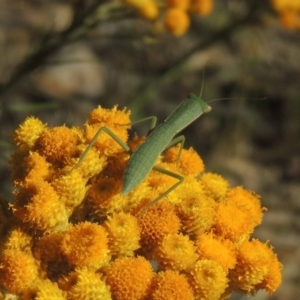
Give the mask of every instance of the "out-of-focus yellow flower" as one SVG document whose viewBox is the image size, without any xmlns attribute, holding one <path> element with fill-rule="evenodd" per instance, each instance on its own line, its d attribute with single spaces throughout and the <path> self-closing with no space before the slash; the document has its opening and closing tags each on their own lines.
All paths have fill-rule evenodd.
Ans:
<svg viewBox="0 0 300 300">
<path fill-rule="evenodd" d="M 31 286 L 38 275 L 38 264 L 34 259 L 31 254 L 25 253 L 21 251 L 12 249 L 2 251 L 0 258 L 0 287 L 4 288 L 9 292 L 13 294 L 19 294 L 21 293 Z"/>
<path fill-rule="evenodd" d="M 180 157 L 178 164 L 178 166 L 180 170 L 185 176 L 190 175 L 196 176 L 197 175 L 204 171 L 204 164 L 202 160 L 197 153 L 193 148 L 188 148 L 190 149 L 182 149 Z M 176 163 L 177 161 L 180 149 L 180 146 L 176 146 L 171 148 L 166 151 L 164 158 L 165 161 L 169 163 Z"/>
<path fill-rule="evenodd" d="M 180 273 L 176 271 L 169 270 L 160 272 L 155 275 L 152 281 L 150 300 L 181 300 L 183 299 L 186 300 L 195 300 L 193 295 L 192 290 L 186 278 L 183 274 L 178 274 Z"/>
<path fill-rule="evenodd" d="M 212 12 L 213 8 L 213 0 L 192 0 L 191 9 L 192 12 L 198 14 L 205 16 L 210 14 Z"/>
<path fill-rule="evenodd" d="M 66 227 L 68 223 L 68 219 L 64 205 L 51 185 L 45 181 L 36 179 L 38 180 L 25 182 L 16 194 L 15 202 L 12 205 L 14 215 L 19 219 L 28 224 L 29 227 L 44 231 L 55 231 L 61 230 Z"/>
<path fill-rule="evenodd" d="M 216 236 L 212 233 L 206 233 L 208 234 L 203 234 L 198 237 L 196 243 L 196 251 L 199 255 L 201 259 L 208 259 L 213 260 L 219 263 L 226 270 L 231 269 L 235 266 L 236 262 L 235 244 L 231 240 L 222 239 Z"/>
<path fill-rule="evenodd" d="M 61 244 L 61 250 L 67 258 L 68 262 L 77 267 L 82 267 L 86 266 L 92 268 L 97 269 L 106 265 L 107 265 L 110 260 L 110 255 L 108 247 L 108 243 L 107 234 L 102 226 L 95 223 L 84 222 L 70 227 L 64 234 Z"/>
<path fill-rule="evenodd" d="M 116 257 L 121 256 L 134 256 L 134 251 L 140 248 L 139 239 L 140 241 L 140 229 L 138 225 L 138 219 L 132 215 L 121 212 L 116 214 L 115 213 L 112 217 L 108 217 L 108 219 L 103 225 L 107 232 L 108 233 L 109 247 L 112 255 Z"/>
<path fill-rule="evenodd" d="M 221 296 L 225 291 L 228 285 L 227 271 L 223 270 L 225 269 L 215 261 L 211 260 L 203 259 L 198 261 L 189 272 L 187 276 L 188 276 L 189 282 L 194 291 L 195 299 L 198 300 L 219 300 Z"/>
<path fill-rule="evenodd" d="M 168 7 L 173 8 L 178 8 L 184 10 L 188 10 L 190 8 L 191 0 L 166 0 L 166 3 Z"/>
<path fill-rule="evenodd" d="M 209 173 L 205 173 L 201 176 L 200 181 L 202 184 L 204 188 L 205 194 L 209 197 L 213 198 L 216 201 L 220 201 L 226 194 L 229 188 L 229 183 L 221 176 L 220 175 L 208 172 Z"/>
<path fill-rule="evenodd" d="M 279 14 L 279 18 L 280 22 L 285 28 L 290 29 L 300 29 L 300 1 L 296 0 L 271 0 L 271 3 L 273 7 Z"/>
<path fill-rule="evenodd" d="M 141 242 L 146 249 L 151 249 L 157 246 L 158 244 L 167 234 L 178 233 L 181 224 L 179 219 L 176 215 L 172 208 L 172 205 L 165 201 L 161 201 L 155 205 L 149 208 L 149 209 L 142 217 L 139 222 L 141 230 Z"/>
<path fill-rule="evenodd" d="M 153 271 L 150 262 L 143 257 L 130 258 L 130 257 L 117 258 L 107 269 L 106 274 L 106 282 L 110 287 L 112 295 L 114 299 L 122 300 L 135 299 L 146 299 L 148 295 L 150 290 L 151 282 L 153 275 Z"/>
<path fill-rule="evenodd" d="M 271 0 L 272 5 L 275 10 L 280 11 L 295 11 L 300 10 L 300 2 L 297 0 Z"/>
<path fill-rule="evenodd" d="M 29 149 L 32 149 L 41 132 L 46 128 L 46 124 L 43 123 L 38 119 L 34 117 L 29 117 L 21 124 L 20 124 L 19 128 L 14 131 L 13 138 L 14 142 L 18 147 L 25 146 Z"/>
<path fill-rule="evenodd" d="M 256 286 L 263 282 L 264 278 L 266 278 L 269 273 L 271 268 L 274 261 L 274 255 L 271 248 L 266 244 L 254 239 L 255 240 L 250 241 L 246 241 L 241 244 L 237 251 L 237 263 L 234 269 L 230 270 L 231 285 L 235 290 L 244 292 L 251 293 L 256 291 Z M 275 261 L 277 260 L 275 257 Z"/>
<path fill-rule="evenodd" d="M 300 29 L 300 16 L 299 12 L 291 11 L 285 11 L 281 13 L 279 18 L 281 23 L 285 28 L 290 29 Z"/>
<path fill-rule="evenodd" d="M 68 300 L 85 300 L 89 299 L 102 300 L 112 300 L 111 295 L 108 287 L 101 278 L 99 273 L 98 274 L 86 267 L 78 268 L 63 280 L 68 282 L 63 285 L 68 287 L 66 291 Z"/>
<path fill-rule="evenodd" d="M 177 8 L 171 8 L 166 11 L 164 18 L 164 22 L 166 29 L 174 35 L 176 36 L 180 36 L 186 33 L 190 25 L 190 20 L 189 16 L 184 10 Z"/>
<path fill-rule="evenodd" d="M 179 271 L 186 270 L 192 267 L 195 263 L 198 257 L 196 253 L 196 248 L 193 242 L 188 238 L 190 237 L 180 234 L 167 234 L 163 239 L 156 248 L 154 253 L 154 257 L 157 261 L 159 263 L 160 269 L 165 270 L 175 270 Z"/>
<path fill-rule="evenodd" d="M 137 8 L 145 4 L 148 0 L 122 0 L 127 4 L 131 6 L 136 7 L 137 7 Z"/>
<path fill-rule="evenodd" d="M 143 5 L 139 6 L 139 13 L 145 18 L 149 20 L 156 20 L 159 15 L 159 9 L 158 5 L 155 1 L 149 0 L 147 0 Z"/>
</svg>

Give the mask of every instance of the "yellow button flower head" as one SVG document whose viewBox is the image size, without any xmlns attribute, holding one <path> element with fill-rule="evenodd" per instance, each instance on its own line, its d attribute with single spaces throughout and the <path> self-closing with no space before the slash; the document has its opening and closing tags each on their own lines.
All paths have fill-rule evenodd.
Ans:
<svg viewBox="0 0 300 300">
<path fill-rule="evenodd" d="M 85 196 L 86 192 L 86 179 L 83 178 L 79 171 L 74 170 L 70 173 L 65 174 L 67 175 L 62 175 L 53 180 L 51 184 L 56 192 L 60 199 L 65 205 L 68 216 L 70 216 L 73 212 L 74 208 L 78 206 L 83 200 Z"/>
<path fill-rule="evenodd" d="M 256 226 L 260 224 L 262 220 L 263 214 L 261 205 L 260 200 L 260 196 L 257 195 L 253 192 L 246 190 L 241 187 L 237 187 L 229 190 L 228 194 L 226 195 L 226 199 L 227 203 L 233 204 L 242 209 L 246 211 L 251 217 L 253 224 L 253 226 Z"/>
<path fill-rule="evenodd" d="M 140 220 L 141 236 L 141 242 L 146 249 L 151 249 L 157 245 L 164 237 L 166 235 L 170 233 L 178 233 L 180 226 L 180 221 L 173 210 L 172 205 L 165 201 L 161 201 L 151 207 L 147 211 Z"/>
<path fill-rule="evenodd" d="M 201 176 L 200 181 L 202 183 L 206 195 L 212 198 L 216 201 L 219 201 L 224 198 L 229 188 L 229 183 L 221 176 L 217 174 L 211 173 L 207 172 L 209 173 L 205 173 Z"/>
<path fill-rule="evenodd" d="M 168 189 L 170 187 L 178 182 L 178 179 L 175 178 L 166 174 L 161 173 L 163 172 L 152 171 L 146 179 L 145 182 L 146 182 L 148 186 L 152 188 L 152 200 L 153 200 Z M 179 173 L 178 169 L 174 163 L 158 163 L 157 166 L 164 169 L 172 172 Z M 169 197 L 173 197 L 175 193 L 171 193 L 167 195 L 167 199 Z"/>
<path fill-rule="evenodd" d="M 33 117 L 29 117 L 21 124 L 20 124 L 19 128 L 14 131 L 13 137 L 14 143 L 19 147 L 24 146 L 28 149 L 32 149 L 41 132 L 43 131 L 47 124 L 43 124 L 38 118 Z"/>
<path fill-rule="evenodd" d="M 68 262 L 77 267 L 82 267 L 86 266 L 91 267 L 95 269 L 102 267 L 108 263 L 110 259 L 110 255 L 108 247 L 108 242 L 107 235 L 103 227 L 95 223 L 84 222 L 70 227 L 64 234 L 61 244 L 61 249 L 64 254 L 67 258 Z"/>
<path fill-rule="evenodd" d="M 126 206 L 127 202 L 127 198 L 120 194 L 121 190 L 122 180 L 116 180 L 113 178 L 100 178 L 93 183 L 88 192 L 88 201 L 91 208 L 91 214 L 101 218 L 114 213 L 122 211 Z"/>
<path fill-rule="evenodd" d="M 40 135 L 36 142 L 35 146 L 35 150 L 36 150 L 50 162 L 61 167 L 65 165 L 67 160 L 75 155 L 76 151 L 76 146 L 79 142 L 79 138 L 77 134 L 72 130 L 64 126 L 59 126 L 61 127 L 56 127 L 48 129 L 43 130 Z"/>
<path fill-rule="evenodd" d="M 216 216 L 214 227 L 216 234 L 224 238 L 232 240 L 234 242 L 240 243 L 248 239 L 250 235 L 253 231 L 255 225 L 249 212 L 243 208 L 239 207 L 236 203 L 224 202 L 220 202 L 217 207 Z"/>
<path fill-rule="evenodd" d="M 31 288 L 29 292 L 30 296 L 25 294 L 24 299 L 46 300 L 65 300 L 67 299 L 66 295 L 63 291 L 58 288 L 57 283 L 51 282 L 51 281 L 47 279 L 45 280 L 38 280 L 35 284 L 34 288 Z"/>
<path fill-rule="evenodd" d="M 113 109 L 104 109 L 99 106 L 90 113 L 87 123 L 85 127 L 85 136 L 88 144 L 91 141 L 97 132 L 101 127 L 107 127 L 112 131 L 122 140 L 126 143 L 128 136 L 128 129 L 132 126 L 129 118 L 130 112 L 125 109 L 121 111 L 117 109 L 116 105 Z M 102 132 L 99 136 L 97 140 L 94 144 L 95 148 L 99 150 L 101 154 L 103 153 L 106 155 L 111 155 L 117 152 L 123 151 L 122 147 L 110 136 L 106 133 Z"/>
<path fill-rule="evenodd" d="M 15 216 L 32 227 L 37 230 L 47 231 L 62 230 L 68 225 L 68 219 L 64 205 L 53 188 L 48 182 L 41 180 L 31 181 L 25 182 L 18 192 L 17 191 L 15 201 L 12 206 L 13 212 Z"/>
<path fill-rule="evenodd" d="M 88 179 L 89 179 L 93 176 L 98 174 L 106 167 L 107 163 L 107 157 L 103 155 L 99 155 L 98 151 L 94 148 L 91 148 L 86 155 L 79 165 L 76 168 L 83 178 Z M 76 152 L 78 152 L 77 159 L 73 158 L 66 164 L 70 167 L 68 168 L 75 166 L 78 162 L 81 156 L 85 150 L 86 150 L 87 146 L 86 144 L 81 144 L 76 147 Z"/>
<path fill-rule="evenodd" d="M 9 249 L 2 252 L 0 258 L 0 287 L 6 289 L 10 293 L 15 294 L 19 294 L 31 286 L 38 275 L 38 266 L 32 255 L 16 250 Z"/>
<path fill-rule="evenodd" d="M 98 107 L 90 112 L 87 122 L 89 125 L 94 124 L 103 123 L 109 125 L 116 125 L 126 130 L 130 129 L 131 125 L 130 115 L 130 111 L 125 108 L 122 110 L 118 110 L 116 105 L 111 109 L 107 109 L 103 108 L 99 105 Z"/>
<path fill-rule="evenodd" d="M 279 262 L 275 253 L 272 253 L 272 260 L 268 273 L 262 282 L 256 286 L 256 290 L 263 289 L 264 289 L 270 294 L 274 293 L 276 290 L 280 285 L 282 281 L 282 277 L 281 272 L 282 268 L 282 264 Z"/>
<path fill-rule="evenodd" d="M 176 188 L 175 193 L 180 193 L 180 202 L 176 206 L 176 210 L 182 224 L 182 230 L 186 233 L 192 236 L 196 236 L 201 234 L 209 230 L 214 223 L 216 214 L 215 209 L 215 202 L 210 198 L 204 195 L 203 188 L 195 178 L 188 177 L 181 186 L 178 187 L 178 192 Z"/>
<path fill-rule="evenodd" d="M 67 300 L 86 300 L 90 299 L 97 300 L 112 300 L 111 295 L 108 287 L 101 279 L 100 275 L 89 269 L 85 267 L 83 268 L 78 268 L 67 277 L 66 280 L 69 281 L 69 287 L 67 290 Z"/>
<path fill-rule="evenodd" d="M 196 247 L 197 247 L 196 251 L 199 255 L 201 259 L 208 259 L 213 260 L 219 263 L 225 270 L 230 269 L 234 267 L 236 263 L 236 259 L 235 244 L 229 240 L 219 238 L 212 233 L 206 233 L 208 234 L 203 234 L 198 237 L 196 243 Z"/>
<path fill-rule="evenodd" d="M 132 299 L 133 300 L 139 300 L 146 299 L 149 293 L 151 282 L 153 275 L 153 271 L 150 262 L 143 257 L 130 258 L 130 257 L 117 258 L 107 269 L 106 276 L 106 282 L 110 287 L 113 299 L 124 300 Z"/>
<path fill-rule="evenodd" d="M 121 256 L 134 256 L 134 251 L 140 248 L 139 242 L 140 238 L 140 229 L 138 225 L 138 221 L 136 217 L 132 216 L 132 215 L 121 212 L 113 215 L 112 217 L 108 217 L 108 219 L 103 225 L 107 232 L 108 233 L 109 247 L 111 254 L 116 257 Z"/>
<path fill-rule="evenodd" d="M 30 154 L 25 158 L 24 159 L 26 178 L 27 181 L 31 180 L 40 179 L 46 180 L 50 179 L 51 175 L 51 164 L 46 161 L 45 157 L 41 156 L 38 152 L 30 152 Z"/>
<path fill-rule="evenodd" d="M 35 245 L 34 250 L 34 257 L 41 262 L 41 267 L 42 271 L 47 273 L 49 279 L 57 278 L 62 272 L 66 272 L 70 268 L 61 250 L 60 246 L 63 236 L 63 232 L 58 233 L 52 233 L 48 235 L 45 235 L 40 238 Z"/>
<path fill-rule="evenodd" d="M 8 235 L 3 244 L 3 249 L 12 249 L 19 250 L 24 252 L 31 253 L 32 239 L 32 238 L 29 234 L 24 232 L 20 227 L 16 227 L 18 228 L 11 229 Z"/>
<path fill-rule="evenodd" d="M 198 300 L 219 300 L 221 296 L 225 291 L 228 285 L 227 271 L 225 271 L 223 267 L 216 262 L 212 260 L 203 259 L 196 262 L 196 263 L 187 275 L 189 280 L 189 282 L 194 291 L 195 299 Z"/>
<path fill-rule="evenodd" d="M 213 0 L 192 0 L 191 9 L 192 12 L 198 14 L 205 16 L 211 13 L 213 8 Z"/>
<path fill-rule="evenodd" d="M 202 160 L 195 150 L 192 148 L 188 148 L 190 149 L 182 149 L 182 150 L 178 166 L 181 172 L 185 175 L 194 175 L 194 176 L 198 175 L 202 172 L 204 171 L 204 164 Z M 167 150 L 164 157 L 165 161 L 169 163 L 176 163 L 180 149 L 180 146 L 176 146 L 171 148 Z"/>
<path fill-rule="evenodd" d="M 186 33 L 190 25 L 190 20 L 189 16 L 184 10 L 177 8 L 170 8 L 172 9 L 168 9 L 165 15 L 164 22 L 165 26 L 169 32 L 176 36 L 180 36 Z"/>
<path fill-rule="evenodd" d="M 167 270 L 168 271 L 160 272 L 155 275 L 152 281 L 150 300 L 154 300 L 194 300 L 193 292 L 186 278 L 183 274 L 179 274 L 177 271 Z"/>
<path fill-rule="evenodd" d="M 132 151 L 133 151 L 142 143 L 146 140 L 146 136 L 142 136 L 142 137 L 137 136 L 137 134 L 134 134 L 134 137 L 130 140 L 128 141 L 128 145 L 131 150 Z"/>
<path fill-rule="evenodd" d="M 179 271 L 186 270 L 192 267 L 195 263 L 198 257 L 196 253 L 196 249 L 193 242 L 189 238 L 188 236 L 180 234 L 167 234 L 159 244 L 155 250 L 154 254 L 154 258 L 156 259 L 159 264 L 160 269 L 165 270 L 170 269 Z"/>
<path fill-rule="evenodd" d="M 255 240 L 250 241 L 246 241 L 241 244 L 237 251 L 237 263 L 234 269 L 230 271 L 231 286 L 234 290 L 250 293 L 255 292 L 256 288 L 256 285 L 260 284 L 269 273 L 271 267 L 274 260 L 274 256 L 271 248 L 266 244 L 254 239 Z"/>
</svg>

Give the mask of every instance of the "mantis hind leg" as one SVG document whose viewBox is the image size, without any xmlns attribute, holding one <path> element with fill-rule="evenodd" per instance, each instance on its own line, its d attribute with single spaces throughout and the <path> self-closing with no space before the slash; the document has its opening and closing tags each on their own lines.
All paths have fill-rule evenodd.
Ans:
<svg viewBox="0 0 300 300">
<path fill-rule="evenodd" d="M 97 132 L 83 153 L 80 158 L 76 165 L 74 165 L 72 169 L 71 168 L 70 173 L 78 167 L 83 161 L 89 151 L 93 146 L 97 140 L 101 132 L 103 131 L 106 133 L 122 147 L 126 152 L 131 153 L 131 151 L 128 145 L 123 141 L 112 131 L 109 128 L 105 127 L 101 127 Z M 149 116 L 151 117 L 144 118 L 135 122 L 134 122 L 130 124 L 135 124 L 143 122 L 149 120 L 151 120 L 150 131 L 148 132 L 150 132 L 154 129 L 156 125 L 157 119 L 155 116 Z M 116 124 L 121 126 L 124 125 L 129 125 L 127 124 Z"/>
<path fill-rule="evenodd" d="M 178 169 L 179 167 L 179 162 L 182 151 L 184 145 L 185 139 L 184 135 L 180 135 L 180 136 L 174 138 L 164 150 L 166 150 L 179 143 L 180 143 L 180 147 L 176 160 L 176 165 Z"/>
<path fill-rule="evenodd" d="M 126 126 L 131 125 L 133 125 L 144 122 L 150 120 L 151 120 L 150 127 L 149 131 L 147 135 L 148 136 L 156 126 L 157 121 L 157 117 L 155 116 L 151 116 L 149 117 L 143 118 L 137 121 L 129 123 L 130 124 L 114 124 L 120 126 L 128 125 Z"/>
<path fill-rule="evenodd" d="M 178 179 L 178 182 L 173 185 L 158 197 L 151 202 L 145 206 L 139 214 L 139 217 L 143 217 L 142 216 L 149 208 L 155 204 L 160 200 L 166 196 L 175 189 L 184 181 L 184 177 L 180 175 L 165 169 L 157 166 L 154 166 L 153 169 L 154 170 Z"/>
<path fill-rule="evenodd" d="M 79 160 L 73 167 L 70 171 L 70 173 L 78 167 L 83 161 L 89 151 L 93 146 L 97 140 L 101 132 L 103 131 L 106 133 L 122 147 L 126 152 L 130 153 L 131 151 L 127 144 L 123 141 L 112 131 L 109 128 L 105 127 L 101 127 L 97 132 L 85 150 L 81 156 Z"/>
<path fill-rule="evenodd" d="M 147 117 L 131 123 L 131 125 L 132 125 L 144 122 L 145 121 L 151 120 L 150 127 L 149 131 L 147 135 L 149 135 L 151 132 L 156 126 L 157 121 L 157 117 L 155 116 L 149 116 L 151 117 Z"/>
</svg>

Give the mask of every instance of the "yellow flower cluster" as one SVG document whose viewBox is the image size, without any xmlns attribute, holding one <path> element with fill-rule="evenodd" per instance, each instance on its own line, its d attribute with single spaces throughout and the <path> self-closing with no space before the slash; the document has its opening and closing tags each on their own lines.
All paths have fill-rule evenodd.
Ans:
<svg viewBox="0 0 300 300">
<path fill-rule="evenodd" d="M 213 0 L 167 0 L 163 1 L 151 0 L 123 0 L 125 4 L 131 6 L 137 10 L 142 17 L 151 21 L 156 21 L 156 27 L 162 27 L 168 31 L 172 34 L 176 36 L 180 36 L 186 33 L 190 25 L 190 18 L 191 14 L 193 14 L 205 16 L 211 13 L 213 6 Z"/>
<path fill-rule="evenodd" d="M 121 193 L 123 172 L 129 157 L 116 141 L 103 131 L 85 158 L 78 163 L 82 154 L 100 128 L 107 127 L 134 150 L 144 139 L 136 136 L 127 142 L 130 125 L 130 111 L 98 107 L 91 112 L 83 128 L 68 128 L 64 126 L 51 128 L 34 117 L 27 118 L 12 135 L 17 148 L 11 159 L 12 178 L 15 186 L 13 202 L 9 205 L 2 199 L 0 204 L 0 230 L 1 236 L 0 253 L 0 290 L 3 296 L 27 300 L 66 299 L 70 300 L 93 299 L 140 300 L 199 299 L 216 300 L 228 298 L 233 290 L 246 294 L 254 294 L 261 288 L 272 294 L 281 283 L 281 265 L 269 244 L 251 238 L 254 228 L 262 222 L 263 211 L 258 195 L 241 187 L 231 187 L 225 179 L 216 174 L 205 172 L 203 162 L 193 149 L 184 149 L 177 167 L 176 158 L 179 150 L 178 146 L 168 150 L 157 160 L 159 166 L 182 175 L 185 179 L 181 185 L 141 215 L 142 209 L 177 181 L 173 177 L 152 170 L 145 181 L 124 197 Z"/>
<path fill-rule="evenodd" d="M 298 0 L 271 0 L 271 4 L 274 9 L 279 13 L 279 19 L 281 23 L 285 28 L 289 29 L 293 29 L 300 30 L 300 1 Z"/>
</svg>

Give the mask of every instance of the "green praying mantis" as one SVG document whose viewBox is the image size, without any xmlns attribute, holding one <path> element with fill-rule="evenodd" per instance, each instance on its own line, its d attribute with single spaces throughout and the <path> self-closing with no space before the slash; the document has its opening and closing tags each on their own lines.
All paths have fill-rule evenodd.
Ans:
<svg viewBox="0 0 300 300">
<path fill-rule="evenodd" d="M 147 136 L 145 141 L 141 144 L 132 152 L 126 143 L 123 141 L 109 129 L 105 127 L 99 129 L 88 146 L 83 153 L 80 159 L 71 171 L 81 163 L 90 149 L 94 144 L 103 130 L 105 132 L 110 136 L 126 151 L 130 153 L 131 155 L 126 167 L 123 180 L 122 193 L 125 196 L 141 183 L 142 183 L 152 169 L 178 179 L 178 181 L 158 197 L 151 202 L 140 212 L 140 216 L 144 214 L 149 208 L 171 192 L 184 181 L 184 177 L 168 170 L 155 166 L 155 164 L 159 156 L 163 151 L 176 144 L 180 143 L 180 148 L 177 160 L 177 165 L 179 160 L 185 139 L 183 135 L 175 137 L 180 132 L 203 114 L 211 111 L 211 107 L 203 100 L 199 97 L 191 93 L 169 116 L 165 121 L 156 127 L 157 117 L 150 117 L 139 121 L 139 122 L 144 121 L 147 119 L 152 119 L 150 130 L 150 134 Z"/>
</svg>

